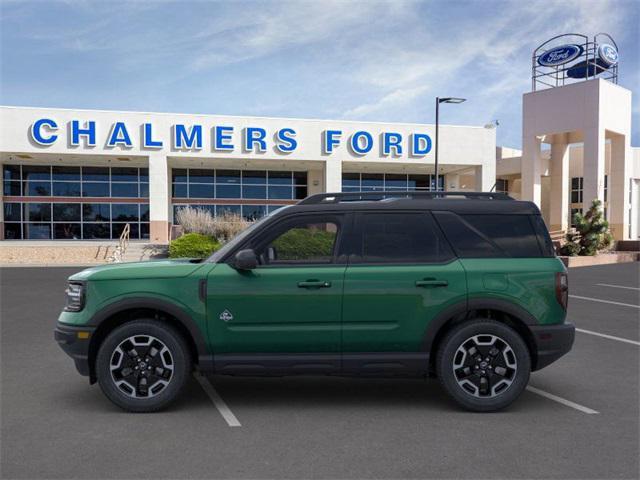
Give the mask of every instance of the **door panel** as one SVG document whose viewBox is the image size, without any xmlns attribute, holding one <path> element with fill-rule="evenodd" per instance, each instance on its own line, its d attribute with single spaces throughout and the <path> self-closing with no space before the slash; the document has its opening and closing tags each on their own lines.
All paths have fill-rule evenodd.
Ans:
<svg viewBox="0 0 640 480">
<path fill-rule="evenodd" d="M 345 352 L 419 352 L 423 338 L 430 320 L 447 307 L 466 300 L 466 281 L 464 269 L 458 259 L 443 265 L 353 265 L 348 267 L 345 275 L 343 317 L 343 348 Z"/>
<path fill-rule="evenodd" d="M 218 264 L 210 274 L 207 286 L 207 307 L 210 339 L 215 354 L 260 352 L 269 353 L 301 353 L 340 352 L 342 294 L 345 266 L 321 266 L 263 267 L 247 272 L 240 272 L 225 264 Z"/>
</svg>

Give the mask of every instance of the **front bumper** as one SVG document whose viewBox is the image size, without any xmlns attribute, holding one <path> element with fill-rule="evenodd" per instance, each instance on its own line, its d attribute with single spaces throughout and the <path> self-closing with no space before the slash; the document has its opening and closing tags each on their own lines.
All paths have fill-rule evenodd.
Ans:
<svg viewBox="0 0 640 480">
<path fill-rule="evenodd" d="M 54 331 L 54 338 L 61 348 L 66 353 L 74 360 L 76 368 L 81 375 L 90 377 L 89 350 L 90 341 L 95 329 L 94 327 L 78 326 L 72 326 L 58 323 Z"/>
<path fill-rule="evenodd" d="M 558 325 L 550 325 L 530 326 L 536 346 L 537 352 L 537 358 L 533 370 L 539 370 L 549 365 L 570 351 L 574 343 L 575 331 L 574 325 L 569 323 Z"/>
</svg>

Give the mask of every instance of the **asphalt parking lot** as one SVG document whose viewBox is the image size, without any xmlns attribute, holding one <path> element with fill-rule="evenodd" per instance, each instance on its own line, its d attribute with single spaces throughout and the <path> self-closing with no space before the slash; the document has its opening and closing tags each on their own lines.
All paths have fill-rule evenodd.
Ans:
<svg viewBox="0 0 640 480">
<path fill-rule="evenodd" d="M 165 413 L 136 415 L 123 413 L 76 372 L 71 361 L 53 341 L 52 329 L 63 302 L 64 279 L 79 268 L 0 268 L 1 360 L 1 478 L 639 478 L 640 395 L 640 268 L 638 263 L 571 269 L 569 318 L 578 328 L 573 352 L 548 368 L 531 375 L 530 387 L 509 410 L 491 415 L 462 412 L 444 394 L 435 380 L 386 380 L 294 377 L 273 379 L 218 377 L 192 380 L 185 395 Z"/>
</svg>

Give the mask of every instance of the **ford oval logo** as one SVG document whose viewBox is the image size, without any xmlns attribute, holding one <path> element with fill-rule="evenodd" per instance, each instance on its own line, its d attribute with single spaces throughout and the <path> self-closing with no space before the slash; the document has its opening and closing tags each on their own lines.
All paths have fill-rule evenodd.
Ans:
<svg viewBox="0 0 640 480">
<path fill-rule="evenodd" d="M 609 44 L 601 44 L 598 49 L 598 58 L 608 66 L 615 65 L 618 61 L 618 53 L 617 49 L 613 46 Z"/>
<path fill-rule="evenodd" d="M 567 63 L 575 59 L 581 55 L 583 51 L 583 47 L 578 45 L 570 44 L 559 46 L 552 49 L 548 50 L 538 57 L 538 63 L 542 66 L 552 67 Z"/>
</svg>

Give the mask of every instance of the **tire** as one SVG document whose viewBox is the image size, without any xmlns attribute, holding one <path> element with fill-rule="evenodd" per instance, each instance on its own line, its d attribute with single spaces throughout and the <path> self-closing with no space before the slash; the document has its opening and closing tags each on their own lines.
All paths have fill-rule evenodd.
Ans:
<svg viewBox="0 0 640 480">
<path fill-rule="evenodd" d="M 172 327 L 151 319 L 139 319 L 120 326 L 113 330 L 100 345 L 96 360 L 96 372 L 98 382 L 104 394 L 116 405 L 128 412 L 154 412 L 164 408 L 174 401 L 183 389 L 192 368 L 192 361 L 189 349 L 182 335 Z"/>
<path fill-rule="evenodd" d="M 436 369 L 439 380 L 446 392 L 460 405 L 466 409 L 476 412 L 486 412 L 495 411 L 505 408 L 515 401 L 525 388 L 529 379 L 531 367 L 530 353 L 526 344 L 520 335 L 512 328 L 495 320 L 483 319 L 476 319 L 464 322 L 454 328 L 445 336 L 437 354 Z"/>
</svg>

